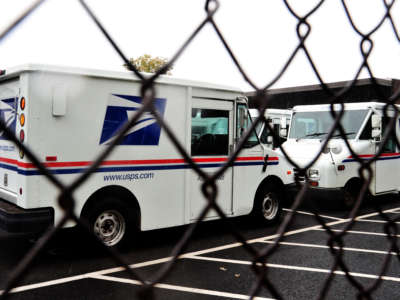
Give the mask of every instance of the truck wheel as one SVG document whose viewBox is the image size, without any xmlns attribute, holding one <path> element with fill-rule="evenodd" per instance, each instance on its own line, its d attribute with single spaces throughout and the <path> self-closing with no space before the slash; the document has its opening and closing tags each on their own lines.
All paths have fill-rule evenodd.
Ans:
<svg viewBox="0 0 400 300">
<path fill-rule="evenodd" d="M 97 204 L 84 218 L 88 223 L 93 234 L 97 236 L 106 246 L 120 249 L 127 245 L 130 236 L 135 230 L 134 221 L 129 209 L 122 201 L 117 198 L 108 197 L 101 200 Z"/>
<path fill-rule="evenodd" d="M 270 183 L 261 189 L 261 190 L 256 197 L 255 206 L 253 210 L 253 213 L 258 219 L 268 223 L 272 223 L 279 219 L 282 211 L 281 204 L 281 200 L 280 193 L 275 187 L 274 189 Z"/>
<path fill-rule="evenodd" d="M 358 193 L 361 187 L 357 184 L 347 184 L 343 189 L 343 196 L 342 203 L 344 207 L 344 208 L 349 210 L 353 208 L 358 198 Z"/>
</svg>

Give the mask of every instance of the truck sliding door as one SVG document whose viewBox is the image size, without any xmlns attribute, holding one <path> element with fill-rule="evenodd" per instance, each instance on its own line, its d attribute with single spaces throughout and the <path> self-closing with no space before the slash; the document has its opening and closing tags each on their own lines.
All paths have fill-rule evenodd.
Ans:
<svg viewBox="0 0 400 300">
<path fill-rule="evenodd" d="M 400 155 L 399 150 L 396 145 L 395 136 L 391 135 L 388 139 L 383 146 L 383 151 L 381 155 L 376 162 L 376 193 L 381 193 L 390 191 L 395 190 L 399 187 L 399 179 L 397 175 L 399 171 L 400 165 Z M 391 119 L 390 117 L 382 116 L 382 135 L 383 135 Z M 395 124 L 395 131 L 398 135 L 398 127 L 399 122 L 398 117 Z M 391 113 L 392 116 L 393 114 L 392 110 L 387 113 Z M 378 151 L 378 143 L 375 150 Z"/>
<path fill-rule="evenodd" d="M 233 102 L 201 99 L 193 99 L 191 122 L 191 156 L 204 172 L 210 174 L 214 174 L 228 158 L 229 150 L 233 143 Z M 195 172 L 191 169 L 189 173 L 190 179 L 190 220 L 196 220 L 208 203 L 208 201 L 200 190 L 204 180 Z M 218 190 L 217 199 L 217 203 L 222 210 L 227 214 L 232 214 L 232 168 L 228 168 L 223 175 L 218 178 L 217 183 Z M 218 215 L 215 210 L 210 210 L 206 217 L 214 217 Z"/>
</svg>

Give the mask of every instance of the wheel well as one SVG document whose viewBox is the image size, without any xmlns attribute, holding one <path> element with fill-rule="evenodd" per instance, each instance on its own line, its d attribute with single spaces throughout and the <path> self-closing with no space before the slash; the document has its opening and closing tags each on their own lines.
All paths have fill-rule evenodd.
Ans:
<svg viewBox="0 0 400 300">
<path fill-rule="evenodd" d="M 102 198 L 109 196 L 116 197 L 124 202 L 132 214 L 135 215 L 135 220 L 137 228 L 140 228 L 141 220 L 141 216 L 140 207 L 138 202 L 135 196 L 127 189 L 123 187 L 119 186 L 108 186 L 102 188 L 98 190 L 90 196 L 82 208 L 80 216 L 81 218 L 88 215 L 88 213 L 96 206 L 96 201 Z"/>
<path fill-rule="evenodd" d="M 349 179 L 344 186 L 344 188 L 346 188 L 350 186 L 353 188 L 356 187 L 360 187 L 360 189 L 363 183 L 361 178 L 357 177 L 352 177 L 354 178 Z"/>
<path fill-rule="evenodd" d="M 365 182 L 362 178 L 358 177 L 354 177 L 350 179 L 349 179 L 344 186 L 343 189 L 346 189 L 350 187 L 352 191 L 358 194 L 362 188 Z M 366 195 L 370 196 L 374 195 L 374 191 L 375 192 L 373 187 L 368 186 L 367 189 L 367 193 Z"/>
<path fill-rule="evenodd" d="M 255 195 L 255 199 L 256 201 L 257 197 L 264 187 L 270 184 L 277 188 L 275 189 L 281 193 L 285 192 L 284 191 L 284 185 L 282 181 L 279 177 L 272 175 L 267 177 L 258 185 L 257 191 Z"/>
</svg>

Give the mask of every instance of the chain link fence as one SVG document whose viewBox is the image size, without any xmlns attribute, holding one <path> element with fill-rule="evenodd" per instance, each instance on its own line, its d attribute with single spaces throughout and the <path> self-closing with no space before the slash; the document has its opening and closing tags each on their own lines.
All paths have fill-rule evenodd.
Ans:
<svg viewBox="0 0 400 300">
<path fill-rule="evenodd" d="M 221 32 L 214 18 L 220 6 L 220 2 L 216 0 L 205 0 L 205 18 L 163 68 L 149 78 L 145 77 L 133 66 L 104 26 L 84 0 L 79 0 L 82 7 L 128 67 L 141 81 L 141 94 L 144 105 L 124 127 L 105 151 L 99 154 L 95 162 L 89 167 L 71 184 L 65 185 L 41 163 L 38 157 L 28 148 L 1 122 L 0 127 L 8 138 L 24 151 L 29 159 L 40 171 L 59 191 L 58 201 L 64 212 L 62 219 L 44 234 L 10 274 L 0 298 L 5 299 L 10 296 L 10 292 L 28 272 L 33 261 L 60 229 L 70 220 L 75 221 L 90 234 L 90 230 L 86 226 L 73 211 L 75 200 L 73 196 L 75 190 L 86 183 L 92 174 L 110 154 L 125 134 L 145 112 L 151 112 L 179 153 L 190 166 L 204 181 L 202 191 L 208 202 L 197 222 L 188 226 L 183 236 L 175 246 L 171 254 L 172 259 L 155 274 L 152 282 L 148 282 L 132 269 L 119 253 L 105 246 L 98 240 L 98 247 L 104 248 L 118 265 L 123 266 L 133 279 L 140 281 L 144 286 L 138 298 L 154 299 L 152 291 L 155 285 L 163 281 L 170 273 L 180 255 L 184 252 L 195 229 L 209 211 L 214 210 L 223 219 L 227 218 L 215 201 L 217 192 L 216 181 L 232 164 L 239 154 L 241 148 L 259 122 L 265 121 L 264 110 L 269 107 L 268 91 L 285 73 L 297 55 L 304 54 L 307 59 L 326 94 L 330 96 L 331 112 L 335 122 L 330 129 L 318 155 L 304 167 L 298 166 L 282 147 L 281 150 L 289 162 L 303 174 L 317 161 L 335 132 L 339 131 L 353 157 L 359 164 L 359 174 L 362 181 L 362 186 L 357 200 L 349 215 L 350 221 L 341 232 L 334 231 L 325 223 L 324 219 L 315 214 L 315 220 L 331 235 L 328 244 L 334 260 L 330 274 L 320 288 L 318 299 L 324 299 L 329 291 L 335 275 L 334 271 L 341 269 L 345 274 L 347 279 L 358 291 L 358 299 L 372 299 L 372 294 L 379 286 L 391 260 L 390 252 L 397 252 L 397 259 L 400 258 L 397 240 L 398 228 L 394 219 L 385 214 L 377 206 L 376 210 L 387 223 L 384 227 L 391 246 L 381 267 L 378 278 L 367 286 L 360 283 L 351 273 L 345 262 L 343 249 L 346 232 L 354 226 L 356 216 L 373 176 L 373 164 L 382 153 L 383 146 L 390 137 L 395 137 L 396 117 L 391 117 L 387 128 L 383 134 L 382 142 L 376 155 L 368 159 L 358 156 L 346 138 L 346 133 L 341 123 L 344 112 L 342 98 L 355 84 L 362 71 L 367 71 L 373 87 L 386 105 L 385 112 L 390 109 L 398 113 L 397 103 L 400 93 L 400 87 L 388 98 L 381 91 L 368 62 L 374 46 L 373 35 L 386 24 L 390 24 L 396 39 L 400 42 L 400 35 L 391 14 L 391 10 L 396 1 L 381 1 L 386 11 L 374 28 L 368 32 L 363 32 L 356 26 L 345 0 L 340 2 L 353 30 L 360 37 L 360 51 L 363 59 L 353 79 L 349 84 L 338 91 L 333 92 L 323 80 L 314 62 L 306 45 L 311 29 L 309 19 L 319 11 L 326 1 L 319 1 L 316 6 L 305 15 L 301 16 L 294 11 L 288 1 L 283 1 L 291 15 L 297 20 L 296 30 L 298 39 L 298 44 L 274 79 L 264 86 L 257 86 L 246 73 Z M 155 80 L 179 59 L 184 51 L 196 38 L 206 25 L 210 25 L 219 37 L 232 61 L 245 80 L 256 92 L 255 98 L 260 114 L 239 143 L 239 147 L 231 154 L 227 162 L 214 174 L 210 175 L 203 172 L 178 140 L 168 124 L 161 117 L 153 104 L 156 92 L 154 88 Z M 280 248 L 279 243 L 284 239 L 284 235 L 294 219 L 294 213 L 288 213 L 279 226 L 277 238 L 274 243 L 260 250 L 255 249 L 238 230 L 232 227 L 232 233 L 252 257 L 252 267 L 258 278 L 249 293 L 250 300 L 257 296 L 262 289 L 267 289 L 275 299 L 283 299 L 281 292 L 275 287 L 268 273 L 267 260 Z M 26 18 L 33 13 L 45 0 L 36 1 L 0 34 L 0 43 Z M 294 200 L 291 209 L 296 210 L 302 203 L 309 186 L 304 184 Z M 333 109 L 333 104 L 339 104 L 341 109 Z M 399 140 L 395 139 L 398 148 L 400 148 Z M 274 132 L 274 138 L 280 138 Z"/>
</svg>

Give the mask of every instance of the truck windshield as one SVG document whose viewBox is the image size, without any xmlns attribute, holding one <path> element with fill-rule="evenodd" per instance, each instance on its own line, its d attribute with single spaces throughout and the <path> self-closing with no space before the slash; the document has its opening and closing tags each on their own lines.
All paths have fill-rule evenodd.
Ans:
<svg viewBox="0 0 400 300">
<path fill-rule="evenodd" d="M 291 128 L 289 138 L 298 139 L 322 139 L 327 136 L 334 122 L 333 118 L 330 111 L 310 111 L 308 112 L 294 112 L 292 117 Z M 347 139 L 354 139 L 359 131 L 368 113 L 368 110 L 346 110 L 341 120 L 341 124 L 345 132 Z M 332 138 L 341 138 L 339 131 L 335 129 Z"/>
</svg>

